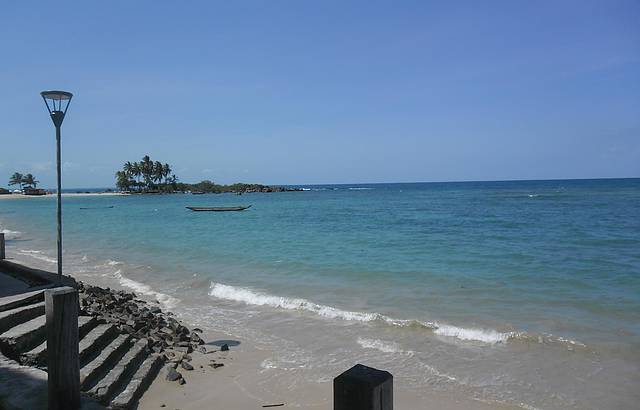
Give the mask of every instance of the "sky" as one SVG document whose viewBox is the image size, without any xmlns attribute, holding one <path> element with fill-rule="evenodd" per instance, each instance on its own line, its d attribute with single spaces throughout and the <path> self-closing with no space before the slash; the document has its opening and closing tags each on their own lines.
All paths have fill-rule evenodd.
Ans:
<svg viewBox="0 0 640 410">
<path fill-rule="evenodd" d="M 5 186 L 12 172 L 33 173 L 44 187 L 55 187 L 55 133 L 38 92 L 57 88 L 75 93 L 62 129 L 63 187 L 113 187 L 115 173 L 125 161 L 137 161 L 144 155 L 171 164 L 180 181 L 193 182 L 208 179 L 223 183 L 303 184 L 483 180 L 640 177 L 640 1 L 516 1 L 268 1 L 21 1 L 4 1 L 0 17 L 0 186 Z"/>
</svg>

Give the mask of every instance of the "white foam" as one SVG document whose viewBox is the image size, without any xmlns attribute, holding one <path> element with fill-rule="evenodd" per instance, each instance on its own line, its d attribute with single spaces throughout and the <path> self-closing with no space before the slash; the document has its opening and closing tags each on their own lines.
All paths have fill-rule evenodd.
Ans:
<svg viewBox="0 0 640 410">
<path fill-rule="evenodd" d="M 430 330 L 441 336 L 451 337 L 466 341 L 478 341 L 491 344 L 506 342 L 512 335 L 511 333 L 501 333 L 493 330 L 469 329 L 441 324 L 411 320 L 394 319 L 378 313 L 370 313 L 347 311 L 333 307 L 319 304 L 300 298 L 291 298 L 276 296 L 254 291 L 246 288 L 238 287 L 212 282 L 208 295 L 221 299 L 244 303 L 248 305 L 266 306 L 288 310 L 298 310 L 310 312 L 326 318 L 365 322 L 379 321 L 393 326 L 404 327 L 414 326 Z"/>
<path fill-rule="evenodd" d="M 398 343 L 394 342 L 390 342 L 377 339 L 373 339 L 363 338 L 359 337 L 356 342 L 362 347 L 366 349 L 374 349 L 384 353 L 399 353 L 406 354 L 412 356 L 414 352 L 410 351 L 405 351 L 401 349 Z"/>
<path fill-rule="evenodd" d="M 31 258 L 46 262 L 52 264 L 57 264 L 57 259 L 44 255 L 41 251 L 31 250 L 18 250 L 17 252 L 20 254 L 31 257 Z"/>
<path fill-rule="evenodd" d="M 375 188 L 365 187 L 351 187 L 347 189 L 351 190 L 372 190 Z"/>
<path fill-rule="evenodd" d="M 4 234 L 6 240 L 14 240 L 19 238 L 21 234 L 22 233 L 18 231 L 14 231 L 7 229 L 1 229 L 0 232 Z"/>
<path fill-rule="evenodd" d="M 122 275 L 121 270 L 116 270 L 113 274 L 118 280 L 121 285 L 129 288 L 133 290 L 138 293 L 153 297 L 159 301 L 165 308 L 170 309 L 174 307 L 179 303 L 179 299 L 173 297 L 169 295 L 159 292 L 155 291 L 147 285 L 133 280 L 126 277 Z"/>
<path fill-rule="evenodd" d="M 464 328 L 448 325 L 435 324 L 438 328 L 434 329 L 434 333 L 441 336 L 452 337 L 462 340 L 471 341 L 478 341 L 491 344 L 507 342 L 512 335 L 512 333 L 503 333 L 491 330 L 468 328 Z"/>
<path fill-rule="evenodd" d="M 289 310 L 300 310 L 312 312 L 324 317 L 367 322 L 380 319 L 381 315 L 374 313 L 366 313 L 346 311 L 331 307 L 314 303 L 305 299 L 280 297 L 256 292 L 245 288 L 236 287 L 212 282 L 209 295 L 222 299 L 240 302 L 250 305 L 267 306 Z"/>
<path fill-rule="evenodd" d="M 107 265 L 111 266 L 122 265 L 123 263 L 123 262 L 112 260 L 108 260 Z"/>
</svg>

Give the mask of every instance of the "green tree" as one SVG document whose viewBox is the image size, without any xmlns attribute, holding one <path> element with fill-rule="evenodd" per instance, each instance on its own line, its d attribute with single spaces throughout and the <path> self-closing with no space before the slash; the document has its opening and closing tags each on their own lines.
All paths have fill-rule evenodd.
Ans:
<svg viewBox="0 0 640 410">
<path fill-rule="evenodd" d="M 154 163 L 147 154 L 142 159 L 142 161 L 140 165 L 141 169 L 142 176 L 144 180 L 146 188 L 150 188 L 152 184 L 153 172 L 153 167 Z"/>
<path fill-rule="evenodd" d="M 130 189 L 131 183 L 134 182 L 130 179 L 130 175 L 125 171 L 117 171 L 116 174 L 116 184 L 117 188 L 123 191 L 129 191 Z"/>
<path fill-rule="evenodd" d="M 153 178 L 154 182 L 158 183 L 162 182 L 162 181 L 164 177 L 164 168 L 163 164 L 159 161 L 155 161 L 153 168 Z"/>
<path fill-rule="evenodd" d="M 165 181 L 165 183 L 171 183 L 170 178 L 172 170 L 169 164 L 167 163 L 166 162 L 163 166 L 163 174 Z"/>
<path fill-rule="evenodd" d="M 15 172 L 10 178 L 9 182 L 9 186 L 18 185 L 20 186 L 20 189 L 22 189 L 24 175 L 18 172 Z"/>
<path fill-rule="evenodd" d="M 39 181 L 36 180 L 33 175 L 29 173 L 24 176 L 22 180 L 22 184 L 26 185 L 33 188 L 36 188 Z"/>
</svg>

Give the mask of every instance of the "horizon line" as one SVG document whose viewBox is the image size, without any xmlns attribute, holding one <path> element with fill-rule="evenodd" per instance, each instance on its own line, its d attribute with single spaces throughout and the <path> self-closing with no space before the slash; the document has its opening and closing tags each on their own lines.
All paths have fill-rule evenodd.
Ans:
<svg viewBox="0 0 640 410">
<path fill-rule="evenodd" d="M 514 182 L 559 181 L 577 181 L 600 180 L 623 180 L 640 179 L 640 176 L 632 177 L 600 177 L 578 178 L 560 178 L 538 179 L 508 179 L 486 180 L 453 180 L 431 181 L 405 181 L 383 182 L 351 182 L 329 183 L 315 183 L 293 184 L 278 184 L 268 183 L 240 182 L 228 183 L 219 185 L 231 185 L 237 183 L 255 184 L 269 186 L 319 186 L 342 185 L 371 185 L 394 184 L 428 184 L 451 183 L 463 183 L 486 182 Z M 63 190 L 84 189 L 111 189 L 115 190 L 115 186 L 97 186 L 91 187 L 86 186 L 82 187 L 76 187 L 62 188 Z M 55 190 L 55 188 L 41 188 L 47 190 Z M 195 184 L 202 181 L 200 181 L 188 184 Z"/>
</svg>

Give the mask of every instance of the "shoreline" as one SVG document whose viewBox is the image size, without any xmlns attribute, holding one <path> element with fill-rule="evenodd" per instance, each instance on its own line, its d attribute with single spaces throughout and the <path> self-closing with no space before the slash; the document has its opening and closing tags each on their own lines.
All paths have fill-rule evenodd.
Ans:
<svg viewBox="0 0 640 410">
<path fill-rule="evenodd" d="M 95 193 L 62 193 L 61 197 L 99 197 L 122 196 L 127 196 L 131 195 L 127 193 L 115 192 L 97 192 Z M 39 195 L 9 194 L 0 195 L 0 200 L 18 200 L 42 198 L 54 198 L 58 197 L 55 194 Z"/>
<path fill-rule="evenodd" d="M 253 340 L 243 340 L 219 330 L 199 326 L 204 330 L 201 336 L 209 350 L 224 342 L 230 345 L 229 351 L 204 354 L 194 351 L 190 362 L 195 369 L 188 371 L 178 367 L 186 383 L 182 385 L 165 379 L 166 371 L 162 368 L 139 402 L 139 409 L 175 408 L 183 410 L 193 410 L 210 407 L 213 402 L 222 408 L 237 409 L 261 408 L 265 405 L 285 404 L 277 408 L 297 408 L 313 410 L 332 408 L 332 379 L 317 381 L 301 380 L 292 384 L 270 377 L 265 379 L 264 374 L 271 369 L 262 365 L 274 355 L 272 351 L 259 347 Z M 430 389 L 420 392 L 404 389 L 397 381 L 394 390 L 394 401 L 397 408 L 416 409 L 440 408 L 447 410 L 475 409 L 479 410 L 498 409 L 515 409 L 512 405 L 495 402 L 488 403 L 459 394 L 452 394 Z M 110 289 L 133 292 L 141 299 L 152 305 L 159 302 L 151 295 L 137 292 L 113 279 L 100 283 L 74 275 L 72 276 L 86 285 L 103 287 L 107 284 Z M 44 261 L 21 255 L 16 255 L 10 251 L 8 260 L 39 269 L 46 269 Z M 162 306 L 163 312 L 172 314 L 191 329 L 198 326 L 185 318 L 179 307 L 167 308 Z M 225 365 L 215 369 L 208 365 L 212 359 Z"/>
</svg>

